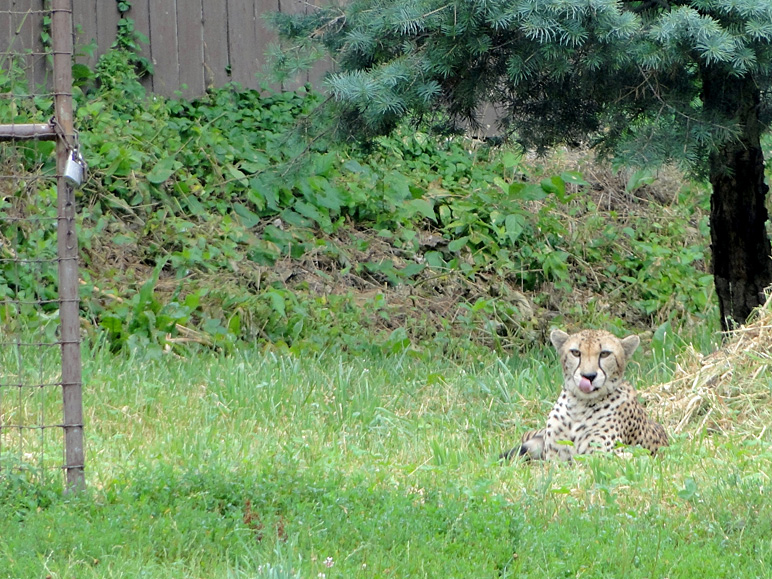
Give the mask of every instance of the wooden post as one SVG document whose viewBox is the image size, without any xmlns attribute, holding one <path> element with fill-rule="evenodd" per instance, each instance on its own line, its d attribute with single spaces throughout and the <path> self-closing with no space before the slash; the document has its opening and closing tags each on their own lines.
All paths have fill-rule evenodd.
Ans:
<svg viewBox="0 0 772 579">
<path fill-rule="evenodd" d="M 52 0 L 52 36 L 56 132 L 59 136 L 56 149 L 57 158 L 58 258 L 62 367 L 62 378 L 66 482 L 68 492 L 85 488 L 84 465 L 82 392 L 80 341 L 78 271 L 78 250 L 76 226 L 76 209 L 73 189 L 64 178 L 65 166 L 76 142 L 73 126 L 72 85 L 73 28 L 72 23 L 72 0 Z"/>
</svg>

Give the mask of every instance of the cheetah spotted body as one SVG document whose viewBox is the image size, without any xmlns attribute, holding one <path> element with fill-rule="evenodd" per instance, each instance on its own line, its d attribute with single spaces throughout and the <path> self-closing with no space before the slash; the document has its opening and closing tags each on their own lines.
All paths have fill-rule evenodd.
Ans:
<svg viewBox="0 0 772 579">
<path fill-rule="evenodd" d="M 623 378 L 626 364 L 640 343 L 638 336 L 630 336 L 621 340 L 606 331 L 585 330 L 571 335 L 555 329 L 549 336 L 559 355 L 564 377 L 563 390 L 549 415 L 546 428 L 525 433 L 519 446 L 504 454 L 507 459 L 517 454 L 533 459 L 556 460 L 571 460 L 574 456 L 597 451 L 611 452 L 619 443 L 626 445 L 639 445 L 653 453 L 669 443 L 663 427 L 649 418 L 637 398 L 636 390 Z"/>
</svg>

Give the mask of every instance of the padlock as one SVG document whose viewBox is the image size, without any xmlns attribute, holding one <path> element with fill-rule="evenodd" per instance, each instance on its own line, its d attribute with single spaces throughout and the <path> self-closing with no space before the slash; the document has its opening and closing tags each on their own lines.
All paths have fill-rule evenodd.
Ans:
<svg viewBox="0 0 772 579">
<path fill-rule="evenodd" d="M 83 182 L 86 170 L 86 165 L 79 151 L 75 149 L 68 158 L 64 170 L 64 177 L 67 183 L 74 188 L 78 188 Z"/>
</svg>

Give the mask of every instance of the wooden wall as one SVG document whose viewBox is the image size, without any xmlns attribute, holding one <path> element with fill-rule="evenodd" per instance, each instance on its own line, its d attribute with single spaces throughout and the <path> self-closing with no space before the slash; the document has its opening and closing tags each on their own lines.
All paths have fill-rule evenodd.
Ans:
<svg viewBox="0 0 772 579">
<path fill-rule="evenodd" d="M 202 94 L 208 86 L 221 86 L 232 81 L 249 88 L 259 88 L 261 81 L 255 76 L 265 70 L 265 49 L 276 40 L 276 35 L 266 24 L 263 15 L 269 12 L 281 11 L 294 13 L 305 10 L 312 2 L 300 0 L 131 0 L 131 9 L 125 16 L 134 20 L 136 30 L 149 39 L 149 44 L 142 47 L 141 55 L 150 59 L 154 65 L 154 74 L 147 82 L 147 88 L 153 92 L 168 96 L 181 95 L 188 98 Z M 93 65 L 96 57 L 108 50 L 115 39 L 119 16 L 116 0 L 73 0 L 76 48 L 96 41 L 97 50 L 93 58 L 80 57 L 80 61 Z M 317 81 L 322 77 L 324 66 L 297 80 L 297 84 Z"/>
</svg>

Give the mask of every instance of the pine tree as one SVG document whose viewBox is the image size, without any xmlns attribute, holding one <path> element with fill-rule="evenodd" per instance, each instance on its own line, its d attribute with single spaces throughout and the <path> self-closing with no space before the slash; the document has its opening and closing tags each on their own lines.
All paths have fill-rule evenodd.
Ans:
<svg viewBox="0 0 772 579">
<path fill-rule="evenodd" d="M 603 152 L 630 164 L 648 166 L 674 161 L 711 182 L 711 239 L 713 267 L 723 329 L 745 321 L 753 308 L 764 302 L 764 289 L 772 283 L 771 250 L 766 228 L 764 160 L 759 138 L 767 128 L 772 71 L 772 0 L 354 0 L 341 8 L 327 7 L 303 16 L 277 17 L 276 22 L 284 37 L 322 43 L 335 60 L 337 72 L 329 77 L 328 86 L 347 125 L 360 136 L 388 132 L 406 117 L 419 118 L 437 115 L 474 125 L 482 103 L 493 103 L 499 110 L 504 128 L 525 147 L 543 149 L 561 142 L 589 141 Z"/>
</svg>

